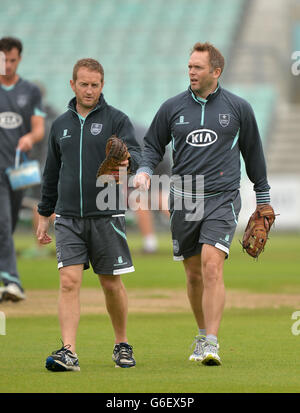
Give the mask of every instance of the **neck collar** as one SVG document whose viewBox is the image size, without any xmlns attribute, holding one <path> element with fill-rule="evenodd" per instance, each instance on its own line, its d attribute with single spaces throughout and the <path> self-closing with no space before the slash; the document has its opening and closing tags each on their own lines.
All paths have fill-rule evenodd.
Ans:
<svg viewBox="0 0 300 413">
<path fill-rule="evenodd" d="M 101 93 L 99 100 L 95 107 L 92 109 L 91 110 L 85 117 L 87 117 L 91 112 L 99 109 L 105 105 L 105 102 L 103 94 Z M 71 99 L 68 105 L 68 109 L 72 110 L 74 112 L 78 113 L 76 107 L 77 106 L 77 102 L 76 97 L 75 97 Z"/>
<path fill-rule="evenodd" d="M 216 97 L 219 93 L 221 89 L 221 87 L 218 82 L 216 89 L 206 97 L 206 99 L 196 96 L 194 92 L 192 90 L 190 86 L 189 87 L 188 89 L 191 94 L 193 99 L 198 103 L 206 103 L 210 100 L 211 100 Z"/>
<path fill-rule="evenodd" d="M 18 77 L 16 82 L 9 85 L 8 85 L 1 83 L 1 82 L 0 80 L 0 85 L 2 88 L 3 89 L 6 91 L 8 91 L 13 90 L 16 85 L 22 80 L 20 79 L 22 78 Z"/>
</svg>

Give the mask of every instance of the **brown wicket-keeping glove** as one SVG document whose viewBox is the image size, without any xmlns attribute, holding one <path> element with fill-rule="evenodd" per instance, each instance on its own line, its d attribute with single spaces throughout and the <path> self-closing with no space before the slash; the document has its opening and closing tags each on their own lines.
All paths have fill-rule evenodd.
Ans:
<svg viewBox="0 0 300 413">
<path fill-rule="evenodd" d="M 118 183 L 120 179 L 119 172 L 119 168 L 125 168 L 121 164 L 124 160 L 130 159 L 130 155 L 127 148 L 126 144 L 120 139 L 116 135 L 112 135 L 108 140 L 106 146 L 106 157 L 100 166 L 97 172 L 96 178 L 101 177 L 102 182 L 110 182 L 114 180 Z"/>
<path fill-rule="evenodd" d="M 252 257 L 257 258 L 262 251 L 263 251 L 268 238 L 268 234 L 275 219 L 275 214 L 273 209 L 271 205 L 267 204 L 258 205 L 258 206 L 250 218 L 246 227 L 243 237 L 242 242 L 242 246 L 245 251 Z"/>
</svg>

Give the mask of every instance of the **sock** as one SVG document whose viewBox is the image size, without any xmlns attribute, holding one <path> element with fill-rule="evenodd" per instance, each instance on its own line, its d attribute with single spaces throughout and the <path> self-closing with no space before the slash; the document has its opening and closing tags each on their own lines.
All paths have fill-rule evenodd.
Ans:
<svg viewBox="0 0 300 413">
<path fill-rule="evenodd" d="M 144 249 L 151 252 L 156 251 L 157 247 L 157 239 L 155 235 L 149 235 L 145 237 L 144 238 Z"/>
<path fill-rule="evenodd" d="M 206 340 L 216 345 L 217 345 L 218 341 L 216 336 L 211 334 L 209 334 L 206 336 Z"/>
<path fill-rule="evenodd" d="M 206 329 L 200 329 L 199 327 L 199 335 L 204 336 L 206 336 Z"/>
</svg>

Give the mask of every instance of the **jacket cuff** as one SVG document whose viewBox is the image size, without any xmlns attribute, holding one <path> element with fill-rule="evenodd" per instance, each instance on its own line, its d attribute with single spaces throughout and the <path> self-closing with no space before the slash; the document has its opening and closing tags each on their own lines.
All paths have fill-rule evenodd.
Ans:
<svg viewBox="0 0 300 413">
<path fill-rule="evenodd" d="M 39 215 L 47 217 L 49 217 L 53 214 L 54 210 L 51 210 L 43 208 L 38 205 L 37 211 Z"/>
<path fill-rule="evenodd" d="M 153 171 L 148 167 L 141 167 L 137 170 L 136 174 L 141 173 L 139 172 L 143 172 L 147 174 L 151 177 L 153 175 Z"/>
<path fill-rule="evenodd" d="M 270 195 L 269 191 L 266 191 L 262 192 L 256 192 L 256 201 L 257 205 L 264 204 L 270 204 Z"/>
</svg>

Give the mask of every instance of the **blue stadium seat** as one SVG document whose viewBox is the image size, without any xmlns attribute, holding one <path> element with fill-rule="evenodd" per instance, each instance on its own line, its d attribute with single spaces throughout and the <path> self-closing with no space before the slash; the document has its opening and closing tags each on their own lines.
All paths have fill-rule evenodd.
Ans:
<svg viewBox="0 0 300 413">
<path fill-rule="evenodd" d="M 0 14 L 1 34 L 20 37 L 24 44 L 24 54 L 20 72 L 26 78 L 39 81 L 48 89 L 47 100 L 60 111 L 64 111 L 72 93 L 68 84 L 74 63 L 81 57 L 93 57 L 101 61 L 105 70 L 105 96 L 110 103 L 122 109 L 134 119 L 138 117 L 140 122 L 149 124 L 155 112 L 165 99 L 182 91 L 188 86 L 187 63 L 190 49 L 196 41 L 211 41 L 221 50 L 225 57 L 229 55 L 243 9 L 246 0 L 153 0 L 149 1 L 133 0 L 120 1 L 116 0 L 66 0 L 62 1 L 14 0 L 2 0 L 1 7 L 5 12 Z"/>
</svg>

